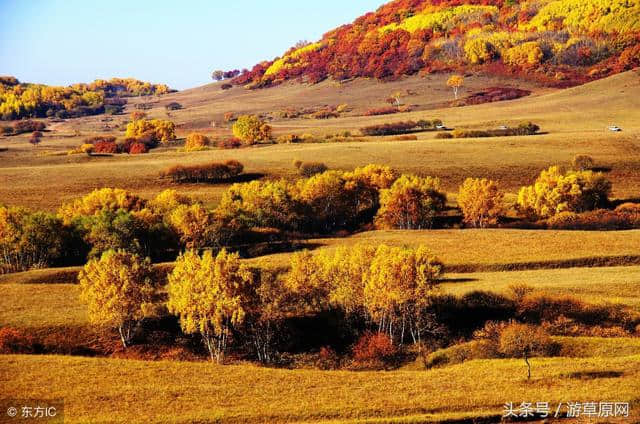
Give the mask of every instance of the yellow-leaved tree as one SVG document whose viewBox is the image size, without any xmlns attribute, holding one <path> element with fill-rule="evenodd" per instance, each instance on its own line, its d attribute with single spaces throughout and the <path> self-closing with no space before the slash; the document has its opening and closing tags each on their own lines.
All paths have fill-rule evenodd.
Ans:
<svg viewBox="0 0 640 424">
<path fill-rule="evenodd" d="M 182 245 L 189 249 L 199 249 L 207 247 L 214 247 L 218 241 L 216 219 L 214 213 L 210 211 L 200 204 L 196 203 L 191 205 L 181 204 L 171 211 L 166 217 L 166 221 L 168 225 L 179 237 Z"/>
<path fill-rule="evenodd" d="M 58 216 L 64 221 L 65 225 L 69 225 L 76 217 L 98 215 L 100 212 L 107 211 L 115 212 L 121 210 L 132 212 L 142 210 L 145 206 L 145 201 L 139 197 L 123 189 L 111 188 L 105 188 L 101 189 L 97 189 L 82 198 L 62 205 L 58 211 Z"/>
<path fill-rule="evenodd" d="M 460 187 L 457 200 L 458 204 L 462 211 L 464 216 L 464 221 L 467 225 L 478 228 L 484 228 L 490 225 L 495 225 L 499 217 L 504 211 L 503 199 L 504 195 L 499 189 L 496 182 L 487 179 L 467 178 Z"/>
<path fill-rule="evenodd" d="M 109 250 L 103 253 L 99 259 L 90 260 L 84 267 L 78 277 L 81 289 L 81 297 L 88 305 L 89 319 L 93 324 L 117 328 L 123 345 L 126 349 L 131 339 L 133 329 L 138 321 L 152 313 L 155 289 L 152 277 L 153 273 L 150 261 L 133 254 L 122 251 Z"/>
<path fill-rule="evenodd" d="M 231 254 L 223 250 L 215 256 L 208 250 L 201 256 L 192 250 L 184 253 L 177 259 L 174 270 L 169 276 L 167 289 L 168 295 L 167 307 L 169 311 L 179 317 L 181 327 L 186 334 L 200 333 L 212 360 L 222 360 L 232 328 L 243 323 L 255 297 L 252 272 L 241 263 L 238 254 Z"/>
<path fill-rule="evenodd" d="M 454 92 L 454 96 L 457 101 L 458 98 L 458 92 L 460 88 L 464 85 L 464 77 L 460 75 L 452 75 L 447 81 L 446 85 L 451 88 L 452 88 Z"/>
<path fill-rule="evenodd" d="M 524 187 L 519 191 L 517 205 L 519 211 L 531 219 L 545 219 L 565 211 L 579 213 L 606 206 L 611 190 L 611 184 L 602 173 L 597 173 L 590 171 L 571 171 L 563 172 L 560 167 L 553 166 L 546 170 L 543 170 L 533 185 Z"/>
<path fill-rule="evenodd" d="M 258 117 L 254 115 L 242 115 L 237 119 L 232 128 L 233 135 L 242 141 L 246 144 L 253 144 L 259 141 L 271 140 L 271 127 Z"/>
<path fill-rule="evenodd" d="M 210 139 L 206 135 L 199 133 L 190 133 L 187 137 L 185 141 L 185 151 L 191 152 L 192 151 L 197 151 L 205 149 L 206 147 L 210 145 Z"/>
<path fill-rule="evenodd" d="M 372 319 L 378 323 L 379 330 L 387 333 L 392 341 L 399 340 L 402 344 L 406 331 L 411 335 L 415 343 L 420 343 L 420 335 L 422 331 L 421 313 L 423 307 L 427 306 L 431 292 L 437 284 L 443 269 L 442 264 L 423 246 L 413 249 L 402 248 L 380 245 L 377 249 L 368 269 L 363 277 L 364 285 L 363 291 L 365 308 Z"/>
<path fill-rule="evenodd" d="M 423 178 L 411 175 L 401 175 L 389 189 L 382 190 L 380 196 L 380 208 L 374 221 L 378 227 L 385 229 L 422 229 L 431 228 L 435 215 L 445 207 L 446 195 L 440 191 L 438 178 L 427 177 Z"/>
</svg>

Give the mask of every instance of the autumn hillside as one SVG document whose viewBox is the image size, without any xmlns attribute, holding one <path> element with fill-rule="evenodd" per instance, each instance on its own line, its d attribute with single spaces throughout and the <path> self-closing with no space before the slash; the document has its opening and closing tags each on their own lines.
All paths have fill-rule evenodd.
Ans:
<svg viewBox="0 0 640 424">
<path fill-rule="evenodd" d="M 557 86 L 570 86 L 630 69 L 639 63 L 640 6 L 637 1 L 622 0 L 396 0 L 358 18 L 354 22 L 329 31 L 317 43 L 299 42 L 280 57 L 260 63 L 236 77 L 232 82 L 254 88 L 267 86 L 291 79 L 299 79 L 315 83 L 328 78 L 339 80 L 361 77 L 374 77 L 380 79 L 394 79 L 404 75 L 481 68 L 496 73 L 515 75 Z"/>
</svg>

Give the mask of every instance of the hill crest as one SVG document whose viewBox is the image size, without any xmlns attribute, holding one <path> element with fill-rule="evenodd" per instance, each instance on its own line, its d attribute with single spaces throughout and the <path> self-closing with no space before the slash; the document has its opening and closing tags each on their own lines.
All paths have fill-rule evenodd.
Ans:
<svg viewBox="0 0 640 424">
<path fill-rule="evenodd" d="M 460 72 L 480 68 L 495 74 L 513 75 L 558 87 L 572 86 L 628 70 L 640 65 L 640 2 L 628 0 L 547 0 L 527 1 L 505 0 L 396 0 L 382 6 L 375 12 L 367 13 L 351 23 L 331 30 L 315 43 L 299 43 L 274 60 L 262 62 L 233 79 L 233 83 L 251 88 L 259 88 L 294 79 L 314 83 L 330 78 L 340 80 L 361 77 L 374 77 L 380 79 L 393 79 L 417 73 Z"/>
</svg>

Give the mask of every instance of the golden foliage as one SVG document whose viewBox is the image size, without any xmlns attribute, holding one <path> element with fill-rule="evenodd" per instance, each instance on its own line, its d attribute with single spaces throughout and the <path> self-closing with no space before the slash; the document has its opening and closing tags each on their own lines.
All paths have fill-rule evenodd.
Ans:
<svg viewBox="0 0 640 424">
<path fill-rule="evenodd" d="M 139 138 L 151 134 L 153 141 L 162 141 L 164 142 L 176 139 L 175 128 L 175 124 L 171 121 L 156 119 L 149 120 L 145 119 L 140 119 L 130 122 L 127 126 L 125 135 L 126 137 Z"/>
<path fill-rule="evenodd" d="M 102 210 L 116 211 L 120 209 L 127 211 L 138 211 L 144 208 L 145 204 L 144 200 L 137 196 L 132 194 L 125 190 L 113 188 L 104 188 L 102 189 L 97 189 L 80 199 L 77 199 L 71 202 L 63 204 L 59 209 L 57 214 L 63 220 L 66 225 L 70 224 L 76 217 L 85 216 L 98 215 Z"/>
<path fill-rule="evenodd" d="M 490 225 L 495 225 L 499 217 L 504 211 L 503 199 L 504 195 L 498 188 L 496 182 L 486 179 L 467 178 L 460 187 L 457 199 L 458 204 L 463 213 L 465 223 L 473 227 L 480 228 L 484 228 Z"/>
<path fill-rule="evenodd" d="M 384 229 L 419 229 L 430 228 L 437 212 L 443 209 L 446 199 L 445 194 L 440 191 L 439 182 L 437 178 L 428 177 L 424 178 L 408 175 L 401 175 L 389 189 L 382 190 L 380 196 L 380 207 L 375 221 L 377 226 Z"/>
<path fill-rule="evenodd" d="M 233 135 L 247 144 L 253 144 L 259 141 L 271 140 L 271 127 L 258 117 L 254 115 L 242 115 L 237 120 L 232 127 Z"/>
<path fill-rule="evenodd" d="M 534 185 L 521 188 L 518 195 L 518 208 L 520 212 L 531 218 L 548 218 L 558 213 L 566 211 L 573 212 L 582 212 L 594 209 L 606 203 L 611 190 L 611 184 L 603 174 L 590 171 L 573 171 L 563 172 L 558 166 L 553 166 L 541 172 Z"/>
<path fill-rule="evenodd" d="M 94 259 L 88 262 L 80 273 L 78 278 L 82 292 L 81 297 L 88 305 L 89 320 L 94 324 L 118 328 L 123 345 L 126 347 L 131 337 L 131 331 L 134 323 L 148 315 L 152 308 L 154 288 L 151 277 L 152 273 L 151 265 L 149 260 L 141 260 L 138 256 L 122 251 L 109 250 L 103 253 L 100 259 Z"/>
<path fill-rule="evenodd" d="M 185 141 L 185 151 L 198 151 L 204 149 L 210 145 L 210 139 L 206 135 L 199 133 L 190 133 L 187 137 Z"/>
<path fill-rule="evenodd" d="M 242 265 L 237 254 L 229 254 L 224 249 L 215 257 L 210 250 L 200 256 L 194 251 L 187 251 L 178 258 L 174 269 L 169 276 L 167 290 L 168 294 L 167 309 L 179 317 L 182 329 L 186 334 L 200 333 L 213 360 L 214 356 L 220 361 L 226 347 L 227 339 L 233 326 L 242 324 L 253 300 L 253 276 L 247 267 Z"/>
</svg>

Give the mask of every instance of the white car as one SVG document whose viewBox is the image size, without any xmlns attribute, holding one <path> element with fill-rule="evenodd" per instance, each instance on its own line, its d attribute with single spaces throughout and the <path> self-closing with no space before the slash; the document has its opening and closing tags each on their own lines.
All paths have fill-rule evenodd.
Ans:
<svg viewBox="0 0 640 424">
<path fill-rule="evenodd" d="M 496 129 L 501 130 L 507 130 L 508 128 L 507 126 L 503 125 L 500 126 Z"/>
<path fill-rule="evenodd" d="M 437 124 L 435 128 L 438 130 L 445 130 L 448 128 L 445 125 L 441 124 L 438 125 Z"/>
<path fill-rule="evenodd" d="M 608 130 L 614 132 L 621 132 L 622 130 L 621 128 L 615 125 L 613 125 L 608 127 Z"/>
</svg>

